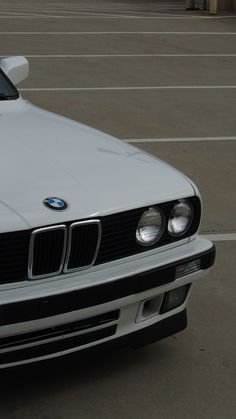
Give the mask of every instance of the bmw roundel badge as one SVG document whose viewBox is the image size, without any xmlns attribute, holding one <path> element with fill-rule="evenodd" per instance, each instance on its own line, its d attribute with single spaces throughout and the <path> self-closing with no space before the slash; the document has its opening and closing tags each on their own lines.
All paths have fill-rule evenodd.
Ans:
<svg viewBox="0 0 236 419">
<path fill-rule="evenodd" d="M 48 208 L 55 211 L 64 211 L 68 208 L 68 204 L 66 201 L 56 197 L 49 197 L 43 200 L 43 205 Z"/>
</svg>

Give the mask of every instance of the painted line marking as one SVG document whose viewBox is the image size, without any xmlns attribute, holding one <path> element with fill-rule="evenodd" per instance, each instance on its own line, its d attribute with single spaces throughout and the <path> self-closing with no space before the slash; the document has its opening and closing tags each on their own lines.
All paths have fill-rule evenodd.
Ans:
<svg viewBox="0 0 236 419">
<path fill-rule="evenodd" d="M 59 10 L 47 9 L 41 9 L 33 7 L 30 7 L 25 13 L 21 13 L 24 11 L 24 8 L 20 8 L 21 12 L 9 11 L 2 11 L 2 13 L 9 14 L 15 14 L 17 15 L 24 14 L 29 15 L 38 12 L 38 16 L 42 16 L 46 16 L 47 13 L 75 13 L 84 15 L 103 16 L 114 16 L 125 17 L 129 16 L 140 17 L 151 17 L 168 16 L 185 17 L 186 15 L 182 13 L 179 13 L 185 11 L 180 9 L 175 9 L 175 12 L 169 13 L 171 11 L 167 11 L 160 9 L 153 12 L 151 11 L 141 11 L 137 8 L 129 10 L 127 9 L 125 10 L 120 7 L 116 8 L 102 7 L 98 8 L 95 4 L 95 7 L 89 8 L 88 7 L 76 8 L 72 11 L 68 11 L 63 9 Z M 44 15 L 41 13 L 45 13 Z"/>
<path fill-rule="evenodd" d="M 112 13 L 107 12 L 101 13 L 90 11 L 84 12 L 86 11 L 80 12 L 78 9 L 76 16 L 67 16 L 51 14 L 43 14 L 27 12 L 23 13 L 4 12 L 10 16 L 1 15 L 0 18 L 40 18 L 52 18 L 73 19 L 82 17 L 87 18 L 87 17 L 98 18 L 122 18 L 141 19 L 146 18 L 150 19 L 163 18 L 186 18 L 186 15 L 182 15 L 163 13 L 153 13 L 153 14 L 149 12 L 145 13 L 135 11 L 131 12 L 127 11 L 119 13 Z M 45 13 L 52 13 L 54 12 L 47 11 Z M 59 13 L 63 13 L 63 11 L 58 11 Z M 126 13 L 134 13 L 132 14 L 124 14 Z"/>
<path fill-rule="evenodd" d="M 45 15 L 38 13 L 32 12 L 34 13 L 24 12 L 8 12 L 4 11 L 6 12 L 0 12 L 6 14 L 4 15 L 0 15 L 1 18 L 14 17 L 20 17 L 18 18 L 24 17 L 22 18 L 27 17 L 45 17 Z M 9 16 L 4 16 L 6 15 L 11 15 Z"/>
<path fill-rule="evenodd" d="M 59 87 L 51 88 L 52 87 L 46 88 L 22 88 L 18 90 L 23 92 L 32 91 L 59 91 L 57 92 L 64 91 L 92 91 L 133 91 L 156 90 L 191 90 L 202 89 L 206 90 L 211 89 L 209 90 L 218 89 L 236 89 L 236 85 L 229 86 L 224 86 L 151 86 L 123 87 L 73 87 L 57 88 Z"/>
<path fill-rule="evenodd" d="M 183 31 L 185 32 L 179 31 L 172 32 L 166 31 L 64 31 L 66 32 L 60 31 L 48 31 L 44 32 L 36 31 L 10 31 L 0 32 L 0 35 L 114 35 L 139 35 L 137 34 L 144 35 L 200 35 L 215 35 L 213 36 L 220 35 L 236 35 L 236 32 L 191 32 Z"/>
<path fill-rule="evenodd" d="M 98 3 L 94 1 L 88 3 L 85 1 L 78 4 L 78 2 L 68 3 L 52 3 L 48 2 L 43 4 L 43 7 L 55 7 L 66 8 L 70 7 L 83 8 L 91 8 L 98 7 Z M 145 7 L 151 7 L 153 10 L 153 7 L 158 8 L 168 7 L 175 8 L 185 7 L 187 2 L 183 1 L 182 2 L 174 3 L 173 2 L 153 4 L 148 3 Z M 12 7 L 19 7 L 17 8 L 26 7 L 31 7 L 38 8 L 37 4 L 33 4 L 30 2 L 11 2 L 10 4 L 4 3 L 2 5 L 8 9 Z M 103 7 L 107 8 L 120 7 L 118 8 L 130 7 L 130 4 L 119 2 L 110 2 L 109 5 L 104 1 L 99 2 L 99 7 L 103 8 Z M 140 6 L 137 4 L 135 4 L 131 7 L 140 9 Z"/>
<path fill-rule="evenodd" d="M 73 16 L 57 16 L 53 15 L 49 16 L 44 15 L 43 17 L 29 16 L 0 16 L 0 19 L 72 19 L 76 20 L 81 19 L 165 19 L 169 20 L 173 19 L 177 19 L 181 20 L 185 19 L 189 20 L 194 19 L 194 20 L 207 19 L 215 20 L 216 19 L 232 19 L 236 18 L 236 15 L 222 16 L 202 16 L 190 15 L 178 16 L 174 15 L 166 16 L 139 16 L 111 15 L 103 15 Z"/>
<path fill-rule="evenodd" d="M 91 8 L 86 7 L 82 8 L 72 8 L 69 10 L 65 9 L 53 8 L 47 8 L 41 9 L 33 7 L 25 8 L 27 7 L 20 8 L 14 7 L 16 8 L 7 9 L 3 10 L 2 7 L 0 13 L 14 14 L 14 13 L 18 14 L 26 12 L 28 15 L 32 12 L 41 13 L 39 14 L 46 13 L 67 13 L 65 14 L 78 13 L 96 15 L 118 15 L 116 14 L 126 15 L 151 16 L 163 16 L 161 15 L 168 16 L 186 16 L 183 14 L 183 10 L 179 9 L 175 9 L 175 11 L 159 9 L 156 9 L 156 11 L 150 11 L 150 9 L 145 11 L 141 11 L 136 8 L 136 9 L 131 10 L 119 8 L 108 8 L 95 6 Z"/>
<path fill-rule="evenodd" d="M 59 3 L 44 3 L 44 7 L 55 7 L 53 6 L 60 7 L 66 7 L 70 6 L 74 7 L 75 6 L 80 8 L 83 7 L 92 7 L 97 6 L 98 2 L 89 2 L 89 5 L 85 2 L 79 4 L 75 2 L 73 3 L 65 3 L 67 4 Z M 151 4 L 147 4 L 146 6 L 151 8 L 156 7 L 167 7 L 165 6 L 172 7 L 185 7 L 187 2 L 183 1 L 177 4 L 172 2 L 166 3 L 165 2 L 156 4 L 155 5 Z M 5 6 L 8 8 L 17 6 L 21 7 L 30 6 L 34 7 L 38 7 L 36 5 L 32 5 L 32 3 L 28 2 L 21 2 L 20 4 L 17 2 L 13 2 L 10 4 Z M 110 4 L 115 7 L 119 7 L 121 6 L 126 7 L 130 7 L 130 5 L 125 3 L 117 2 L 111 2 Z M 103 1 L 104 2 L 100 1 L 102 2 L 99 2 L 99 6 L 103 7 L 103 6 L 107 7 L 107 3 Z M 140 7 L 137 5 L 135 5 L 131 7 Z"/>
<path fill-rule="evenodd" d="M 182 6 L 176 6 L 174 7 L 170 5 L 161 6 L 155 5 L 155 8 L 150 5 L 145 5 L 147 11 L 142 11 L 137 7 L 133 7 L 133 10 L 128 10 L 129 5 L 123 5 L 125 8 L 117 4 L 113 4 L 111 8 L 104 4 L 87 4 L 83 6 L 76 7 L 76 4 L 66 8 L 60 7 L 51 7 L 45 4 L 43 9 L 34 5 L 30 5 L 30 4 L 26 6 L 22 5 L 18 5 L 14 6 L 10 5 L 9 6 L 3 5 L 1 9 L 1 13 L 11 12 L 11 10 L 24 11 L 24 10 L 28 12 L 29 10 L 38 12 L 42 13 L 66 13 L 70 14 L 71 13 L 84 11 L 92 13 L 96 10 L 97 13 L 99 6 L 99 13 L 110 13 L 114 14 L 119 13 L 127 13 L 150 14 L 154 15 L 157 14 L 168 14 L 182 15 L 183 10 L 185 9 L 184 5 Z M 173 10 L 167 10 L 171 8 Z"/>
<path fill-rule="evenodd" d="M 43 54 L 34 55 L 22 54 L 27 58 L 46 58 L 50 59 L 59 58 L 134 58 L 138 57 L 147 58 L 174 58 L 195 58 L 193 57 L 202 58 L 207 58 L 232 57 L 236 57 L 236 54 L 64 54 L 66 55 L 61 54 L 57 54 L 53 55 Z M 1 57 L 7 57 L 5 56 L 0 56 Z"/>
<path fill-rule="evenodd" d="M 210 234 L 202 234 L 200 235 L 208 239 L 216 242 L 223 241 L 235 241 L 236 239 L 236 233 L 228 233 L 222 234 L 212 233 L 214 234 L 208 233 Z"/>
<path fill-rule="evenodd" d="M 127 10 L 123 11 L 118 9 L 114 11 L 115 10 L 104 9 L 100 12 L 87 9 L 77 9 L 73 11 L 68 12 L 63 10 L 42 10 L 38 12 L 36 9 L 31 8 L 25 12 L 21 8 L 21 12 L 17 12 L 7 11 L 0 12 L 9 15 L 23 15 L 43 17 L 47 16 L 58 17 L 73 17 L 71 16 L 63 16 L 63 14 L 76 14 L 76 16 L 84 15 L 93 16 L 107 16 L 111 17 L 115 16 L 122 17 L 151 17 L 168 16 L 172 16 L 185 17 L 185 15 L 181 14 L 170 13 L 160 12 L 141 12 L 137 10 Z M 56 15 L 54 13 L 61 13 L 61 15 Z M 52 15 L 49 14 L 52 13 L 55 15 Z"/>
<path fill-rule="evenodd" d="M 136 139 L 123 139 L 124 142 L 131 143 L 161 143 L 178 142 L 176 143 L 183 142 L 209 142 L 232 141 L 236 141 L 236 136 L 231 136 L 227 137 L 190 137 L 180 138 L 182 137 L 176 138 L 156 138 Z"/>
</svg>

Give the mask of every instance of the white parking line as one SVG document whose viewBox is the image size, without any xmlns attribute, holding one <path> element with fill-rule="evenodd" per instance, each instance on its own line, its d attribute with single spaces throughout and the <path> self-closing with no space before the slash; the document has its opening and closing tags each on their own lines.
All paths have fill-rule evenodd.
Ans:
<svg viewBox="0 0 236 419">
<path fill-rule="evenodd" d="M 134 139 L 124 139 L 122 140 L 128 143 L 157 143 L 182 142 L 209 142 L 232 141 L 236 141 L 236 136 L 229 136 L 227 137 L 190 137 L 180 138 L 182 137 L 174 138 L 154 138 Z"/>
<path fill-rule="evenodd" d="M 91 10 L 86 9 L 80 10 L 82 9 L 77 9 L 73 11 L 55 10 L 41 10 L 39 11 L 31 8 L 25 12 L 21 11 L 21 12 L 2 11 L 0 13 L 17 15 L 26 14 L 31 15 L 46 16 L 50 16 L 50 12 L 52 14 L 62 13 L 58 16 L 68 17 L 62 14 L 72 14 L 77 16 L 81 15 L 104 16 L 117 16 L 121 17 L 126 16 L 148 17 L 171 16 L 186 17 L 182 14 L 177 14 L 161 12 L 141 12 L 137 10 L 116 10 L 104 9 L 98 12 L 91 9 Z"/>
<path fill-rule="evenodd" d="M 9 32 L 0 32 L 0 35 L 184 35 L 182 36 L 191 35 L 197 36 L 206 35 L 228 35 L 226 36 L 236 35 L 236 32 L 202 32 L 194 31 L 196 32 L 178 31 L 171 32 L 167 31 L 64 31 L 66 32 L 60 31 L 48 31 L 44 32 L 36 31 L 13 31 Z"/>
<path fill-rule="evenodd" d="M 76 2 L 70 3 L 66 2 L 66 5 L 64 2 L 58 3 L 52 3 L 48 2 L 43 4 L 43 7 L 52 7 L 50 6 L 57 7 L 68 7 L 72 6 L 73 7 L 94 7 L 98 5 L 97 1 L 89 1 L 89 4 L 85 1 L 79 3 L 75 1 Z M 32 5 L 32 2 L 27 1 L 29 2 L 12 2 L 9 4 L 4 4 L 8 7 L 6 8 L 13 7 L 24 7 L 28 6 L 37 7 L 36 5 Z M 165 3 L 164 1 L 163 3 L 159 3 L 154 5 L 151 3 L 147 4 L 148 7 L 165 7 L 163 6 L 173 7 L 173 2 Z M 114 1 L 110 3 L 113 8 L 113 6 L 118 7 L 116 6 L 130 7 L 129 4 L 120 2 L 121 1 Z M 107 8 L 107 2 L 103 1 L 99 1 L 99 5 L 102 7 L 102 6 L 106 6 Z M 185 1 L 181 1 L 183 2 L 178 2 L 178 6 L 185 7 L 186 3 Z"/>
<path fill-rule="evenodd" d="M 148 58 L 156 57 L 165 58 L 193 58 L 195 57 L 204 58 L 225 57 L 236 57 L 236 54 L 65 54 L 67 55 L 60 54 L 48 55 L 42 54 L 34 55 L 22 54 L 27 58 L 47 58 L 51 59 L 56 58 L 133 58 L 137 57 Z"/>
<path fill-rule="evenodd" d="M 89 4 L 88 2 L 80 3 L 75 2 L 73 3 L 45 3 L 44 2 L 43 7 L 60 7 L 65 8 L 66 5 L 67 9 L 69 7 L 85 8 L 93 8 L 98 6 L 98 3 L 89 1 Z M 168 7 L 175 8 L 182 8 L 186 6 L 186 1 L 183 1 L 177 4 L 175 3 L 165 3 L 165 2 L 156 4 L 150 3 L 145 5 L 145 7 L 158 8 Z M 36 8 L 38 6 L 28 2 L 20 2 L 22 3 L 16 2 L 17 3 L 12 2 L 9 4 L 2 4 L 9 9 L 11 7 L 32 7 Z M 123 8 L 126 7 L 130 7 L 130 4 L 126 3 L 116 2 L 110 2 L 110 8 L 118 7 L 122 6 Z M 107 2 L 103 2 L 99 1 L 99 7 L 106 7 L 107 9 Z M 136 8 L 140 6 L 134 4 L 135 5 L 131 6 Z"/>
<path fill-rule="evenodd" d="M 63 16 L 47 15 L 49 16 L 44 15 L 43 17 L 33 16 L 0 16 L 0 19 L 72 19 L 76 20 L 83 19 L 135 19 L 165 19 L 169 20 L 174 19 L 178 19 L 182 20 L 186 19 L 188 20 L 192 19 L 196 20 L 205 19 L 209 19 L 213 20 L 218 19 L 232 19 L 236 18 L 236 15 L 222 16 L 208 16 L 188 15 L 184 15 L 178 16 L 174 15 L 164 16 L 134 16 L 128 15 L 130 16 L 122 15 L 96 15 L 92 15 L 84 16 Z"/>
<path fill-rule="evenodd" d="M 72 19 L 76 20 L 81 19 L 145 19 L 179 19 L 179 17 L 175 16 L 136 16 L 114 15 L 110 15 L 106 14 L 106 15 L 99 14 L 87 15 L 83 14 L 83 15 L 76 16 L 46 15 L 41 16 L 29 15 L 15 16 L 17 15 L 7 16 L 0 16 L 0 19 Z M 189 19 L 189 17 L 183 16 L 182 15 L 181 19 L 185 19 L 185 18 Z M 193 17 L 196 18 L 198 17 Z"/>
<path fill-rule="evenodd" d="M 67 10 L 63 7 L 52 7 L 45 5 L 41 8 L 36 5 L 30 5 L 24 6 L 18 4 L 12 7 L 9 5 L 2 5 L 1 10 L 4 14 L 4 9 L 9 12 L 11 10 L 28 10 L 37 11 L 45 13 L 50 12 L 71 13 L 85 11 L 93 12 L 94 10 L 98 10 L 107 13 L 138 13 L 143 14 L 150 13 L 148 9 L 152 11 L 152 14 L 156 13 L 160 14 L 166 14 L 166 9 L 173 9 L 171 10 L 167 10 L 167 14 L 171 14 L 169 12 L 178 14 L 182 13 L 185 8 L 184 6 L 175 6 L 175 7 L 168 5 L 163 6 L 159 7 L 156 4 L 156 7 L 150 7 L 151 5 L 146 4 L 145 7 L 148 11 L 140 11 L 140 8 L 134 7 L 130 10 L 127 11 L 128 3 L 125 8 L 117 4 L 113 4 L 111 7 L 107 7 L 107 5 L 103 5 L 99 4 L 87 4 L 83 6 L 76 7 L 76 4 L 72 5 L 72 7 L 67 7 Z"/>
<path fill-rule="evenodd" d="M 77 14 L 77 16 L 81 15 L 104 16 L 112 16 L 127 17 L 131 16 L 131 17 L 135 16 L 140 17 L 151 17 L 168 16 L 172 16 L 185 17 L 185 14 L 179 14 L 167 13 L 163 11 L 162 12 L 158 11 L 154 12 L 134 10 L 107 9 L 105 8 L 101 9 L 101 11 L 96 11 L 98 7 L 95 7 L 91 9 L 85 8 L 81 9 L 77 8 L 78 9 L 69 12 L 62 10 L 56 10 L 50 9 L 46 10 L 40 9 L 30 8 L 25 12 L 20 8 L 21 12 L 9 11 L 4 11 L 0 12 L 6 14 L 12 14 L 19 15 L 24 14 L 28 15 L 33 14 L 40 16 L 49 16 L 50 12 L 52 14 L 62 13 Z M 69 16 L 62 16 L 65 17 L 71 17 Z M 55 16 L 58 17 L 58 15 Z"/>
<path fill-rule="evenodd" d="M 236 85 L 229 86 L 225 85 L 226 86 L 141 86 L 133 87 L 135 86 L 117 87 L 63 87 L 59 87 L 51 88 L 53 87 L 43 88 L 22 88 L 18 90 L 24 92 L 31 91 L 56 91 L 60 92 L 67 91 L 73 92 L 80 91 L 133 91 L 156 90 L 191 90 L 202 89 L 206 90 L 211 89 L 209 90 L 218 89 L 236 89 Z"/>
<path fill-rule="evenodd" d="M 212 233 L 214 234 L 208 233 L 210 234 L 202 234 L 201 236 L 208 238 L 208 239 L 216 242 L 223 241 L 235 241 L 236 239 L 236 233 L 228 233 L 222 234 Z"/>
<path fill-rule="evenodd" d="M 24 17 L 42 17 L 46 16 L 38 13 L 32 12 L 34 13 L 22 12 L 0 12 L 5 14 L 5 15 L 1 15 L 0 13 L 0 18 L 9 17 L 21 17 L 19 18 Z M 4 16 L 6 15 L 10 15 L 11 16 Z"/>
</svg>

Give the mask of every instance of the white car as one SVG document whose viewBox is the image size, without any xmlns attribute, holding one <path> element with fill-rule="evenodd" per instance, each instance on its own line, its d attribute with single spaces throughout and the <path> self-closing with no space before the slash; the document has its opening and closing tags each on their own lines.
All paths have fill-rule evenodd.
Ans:
<svg viewBox="0 0 236 419">
<path fill-rule="evenodd" d="M 28 74 L 28 62 L 23 56 L 0 59 L 0 173 L 1 177 L 0 188 L 0 369 L 43 360 L 99 346 L 128 345 L 138 347 L 179 332 L 186 327 L 186 305 L 193 283 L 205 275 L 214 262 L 215 248 L 211 242 L 197 235 L 201 216 L 201 199 L 197 188 L 187 177 L 165 163 L 142 151 L 101 132 L 34 106 L 21 98 L 14 85 L 23 80 Z"/>
</svg>

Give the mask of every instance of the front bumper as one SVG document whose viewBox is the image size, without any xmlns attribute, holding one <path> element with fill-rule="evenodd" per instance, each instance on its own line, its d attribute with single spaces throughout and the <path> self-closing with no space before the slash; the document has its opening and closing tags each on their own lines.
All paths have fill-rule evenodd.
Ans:
<svg viewBox="0 0 236 419">
<path fill-rule="evenodd" d="M 190 242 L 165 251 L 137 258 L 132 257 L 115 264 L 107 264 L 88 273 L 77 276 L 77 286 L 75 287 L 75 276 L 71 275 L 71 280 L 66 284 L 58 281 L 41 283 L 18 289 L 11 289 L 1 292 L 0 313 L 0 368 L 4 368 L 51 358 L 127 337 L 127 342 L 136 341 L 135 346 L 145 344 L 177 332 L 186 326 L 184 316 L 187 299 L 193 282 L 203 276 L 214 262 L 215 252 L 214 246 L 208 240 L 198 237 Z M 189 283 L 188 291 L 184 300 L 179 306 L 163 313 L 162 306 L 166 293 Z M 176 279 L 176 267 L 200 259 L 199 271 L 195 272 Z M 140 316 L 140 306 L 143 310 L 145 300 L 157 302 L 157 306 L 151 309 L 150 315 Z M 128 336 L 134 336 L 129 341 Z M 98 281 L 93 282 L 96 276 Z"/>
</svg>

